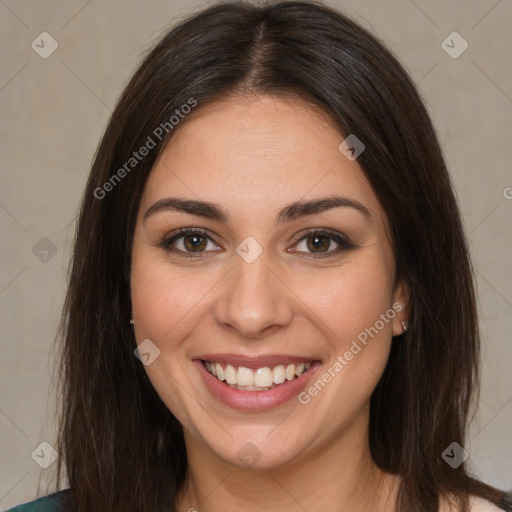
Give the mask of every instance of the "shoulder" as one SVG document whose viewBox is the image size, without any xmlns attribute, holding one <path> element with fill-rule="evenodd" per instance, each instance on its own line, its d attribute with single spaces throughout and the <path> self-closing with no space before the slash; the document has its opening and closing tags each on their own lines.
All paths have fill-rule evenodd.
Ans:
<svg viewBox="0 0 512 512">
<path fill-rule="evenodd" d="M 72 510 L 67 504 L 67 500 L 72 497 L 69 489 L 58 491 L 35 500 L 15 507 L 5 512 L 67 512 Z M 63 507 L 66 503 L 66 508 Z"/>
<path fill-rule="evenodd" d="M 479 498 L 472 497 L 470 500 L 471 505 L 470 512 L 504 512 L 495 505 L 483 499 Z"/>
<path fill-rule="evenodd" d="M 486 500 L 474 496 L 470 496 L 469 501 L 470 505 L 469 508 L 470 512 L 502 512 L 504 511 L 492 503 Z M 455 505 L 451 499 L 445 497 L 441 499 L 440 507 L 438 512 L 458 512 L 460 509 Z"/>
</svg>

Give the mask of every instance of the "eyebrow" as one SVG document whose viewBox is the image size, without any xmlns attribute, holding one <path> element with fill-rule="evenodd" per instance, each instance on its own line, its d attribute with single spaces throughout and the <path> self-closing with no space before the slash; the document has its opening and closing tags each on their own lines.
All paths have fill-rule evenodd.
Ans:
<svg viewBox="0 0 512 512">
<path fill-rule="evenodd" d="M 280 210 L 276 217 L 276 225 L 305 216 L 316 214 L 340 207 L 347 208 L 351 208 L 363 214 L 367 218 L 372 219 L 371 213 L 363 204 L 356 200 L 340 196 L 335 196 L 305 201 L 297 201 L 290 204 Z M 228 223 L 230 219 L 230 215 L 219 205 L 210 202 L 172 197 L 168 197 L 159 200 L 150 207 L 144 215 L 143 222 L 145 223 L 148 218 L 156 213 L 168 211 L 181 212 L 224 223 Z"/>
</svg>

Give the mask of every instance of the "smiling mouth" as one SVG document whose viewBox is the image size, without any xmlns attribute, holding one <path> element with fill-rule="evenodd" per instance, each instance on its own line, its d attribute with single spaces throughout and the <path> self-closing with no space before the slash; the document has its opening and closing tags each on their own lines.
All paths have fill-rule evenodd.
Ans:
<svg viewBox="0 0 512 512">
<path fill-rule="evenodd" d="M 233 389 L 244 391 L 268 391 L 300 377 L 309 370 L 314 361 L 306 361 L 296 364 L 277 365 L 273 367 L 261 367 L 254 370 L 246 367 L 202 360 L 202 362 L 208 372 L 220 381 L 223 382 Z"/>
</svg>

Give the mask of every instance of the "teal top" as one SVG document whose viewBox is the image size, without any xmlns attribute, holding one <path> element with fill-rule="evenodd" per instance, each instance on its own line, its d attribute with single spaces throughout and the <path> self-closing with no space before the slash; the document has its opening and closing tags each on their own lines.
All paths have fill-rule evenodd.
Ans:
<svg viewBox="0 0 512 512">
<path fill-rule="evenodd" d="M 44 497 L 35 500 L 25 504 L 20 505 L 10 509 L 5 512 L 69 512 L 69 509 L 62 508 L 65 496 L 69 490 L 65 490 L 56 492 Z"/>
</svg>

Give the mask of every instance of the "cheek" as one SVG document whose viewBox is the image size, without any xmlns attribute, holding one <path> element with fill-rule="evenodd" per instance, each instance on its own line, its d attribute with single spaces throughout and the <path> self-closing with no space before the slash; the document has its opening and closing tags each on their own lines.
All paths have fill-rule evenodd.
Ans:
<svg viewBox="0 0 512 512">
<path fill-rule="evenodd" d="M 190 377 L 190 368 L 182 362 L 187 360 L 186 343 L 187 338 L 199 321 L 200 317 L 205 315 L 205 297 L 214 284 L 212 275 L 199 275 L 197 271 L 173 268 L 160 254 L 144 247 L 141 251 L 134 247 L 132 259 L 131 282 L 131 291 L 132 309 L 135 320 L 135 336 L 138 344 L 147 339 L 151 340 L 160 350 L 158 357 L 149 365 L 144 368 L 153 386 L 162 400 L 184 426 L 190 429 L 194 429 L 190 418 L 194 416 L 195 401 L 190 401 L 190 395 L 183 391 L 183 383 Z"/>
<path fill-rule="evenodd" d="M 357 265 L 347 265 L 343 271 L 315 280 L 315 286 L 312 293 L 305 295 L 305 288 L 301 293 L 308 298 L 306 305 L 317 326 L 322 326 L 322 333 L 329 345 L 330 357 L 319 376 L 300 397 L 301 404 L 315 408 L 315 415 L 325 424 L 342 426 L 356 417 L 363 408 L 368 405 L 371 396 L 386 366 L 391 345 L 393 318 L 396 313 L 392 306 L 392 285 L 388 274 L 389 270 L 384 261 L 370 258 L 363 264 L 361 259 Z M 312 418 L 310 428 L 323 429 L 322 425 Z"/>
<path fill-rule="evenodd" d="M 214 283 L 213 273 L 199 273 L 198 270 L 173 267 L 167 260 L 163 251 L 144 248 L 138 248 L 136 243 L 133 253 L 131 277 L 131 295 L 133 316 L 136 320 L 135 331 L 137 340 L 149 338 L 166 347 L 174 346 L 172 339 L 181 339 L 188 326 L 192 325 L 196 316 L 204 305 L 204 300 Z"/>
<path fill-rule="evenodd" d="M 312 321 L 322 328 L 325 335 L 336 354 L 342 354 L 349 349 L 353 341 L 358 339 L 363 341 L 377 339 L 390 341 L 392 332 L 392 319 L 395 314 L 392 308 L 392 284 L 389 273 L 390 271 L 383 258 L 377 258 L 375 254 L 369 254 L 368 257 L 360 257 L 332 272 L 317 273 L 314 277 L 303 277 L 295 283 L 294 287 L 312 314 Z M 378 352 L 382 358 L 387 352 L 386 343 L 381 343 L 381 349 L 374 350 L 376 357 Z M 381 315 L 385 315 L 383 321 Z"/>
</svg>

